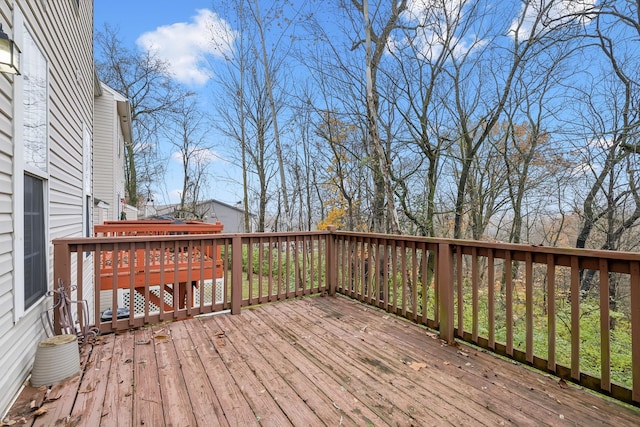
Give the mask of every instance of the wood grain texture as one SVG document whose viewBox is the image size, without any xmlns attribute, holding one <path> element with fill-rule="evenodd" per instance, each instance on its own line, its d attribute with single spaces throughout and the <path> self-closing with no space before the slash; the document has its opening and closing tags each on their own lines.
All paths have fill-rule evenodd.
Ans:
<svg viewBox="0 0 640 427">
<path fill-rule="evenodd" d="M 241 315 L 224 314 L 198 318 L 102 337 L 90 354 L 84 374 L 57 386 L 54 391 L 59 399 L 50 403 L 50 412 L 36 419 L 35 425 L 54 425 L 62 422 L 95 426 L 166 426 L 349 425 L 353 426 L 374 425 L 557 425 L 567 423 L 577 425 L 640 425 L 640 410 L 611 401 L 544 374 L 462 344 L 448 345 L 433 332 L 377 309 L 343 297 L 315 297 L 271 304 L 243 310 Z M 34 425 L 34 413 L 26 413 L 27 425 Z M 30 396 L 25 394 L 19 401 L 28 403 Z M 18 416 L 17 407 L 8 416 Z M 24 392 L 43 393 L 35 388 Z"/>
</svg>

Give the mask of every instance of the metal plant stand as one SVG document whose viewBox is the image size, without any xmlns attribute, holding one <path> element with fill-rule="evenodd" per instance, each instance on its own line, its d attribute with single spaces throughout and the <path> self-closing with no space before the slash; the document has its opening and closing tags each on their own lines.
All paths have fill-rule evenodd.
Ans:
<svg viewBox="0 0 640 427">
<path fill-rule="evenodd" d="M 68 334 L 77 335 L 79 344 L 84 345 L 88 342 L 93 341 L 97 336 L 99 332 L 98 328 L 89 326 L 88 306 L 86 300 L 71 300 L 70 297 L 71 292 L 77 289 L 76 285 L 65 286 L 61 279 L 59 279 L 57 288 L 51 291 L 47 292 L 47 296 L 54 297 L 54 304 L 52 308 L 43 313 L 42 319 L 48 336 L 55 335 L 58 327 L 61 334 Z M 74 321 L 74 305 L 79 318 Z M 56 309 L 58 313 L 58 320 L 54 321 Z"/>
</svg>

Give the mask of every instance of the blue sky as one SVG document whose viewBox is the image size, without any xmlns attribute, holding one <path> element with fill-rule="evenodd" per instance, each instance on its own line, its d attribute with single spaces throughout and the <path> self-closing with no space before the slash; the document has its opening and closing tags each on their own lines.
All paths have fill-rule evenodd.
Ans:
<svg viewBox="0 0 640 427">
<path fill-rule="evenodd" d="M 175 75 L 176 80 L 184 84 L 191 90 L 199 92 L 203 103 L 211 102 L 211 64 L 215 64 L 215 60 L 227 47 L 223 45 L 212 46 L 212 32 L 218 31 L 219 26 L 224 24 L 212 10 L 213 1 L 209 0 L 96 0 L 94 4 L 94 25 L 96 30 L 101 30 L 105 23 L 118 29 L 119 38 L 129 47 L 153 48 L 160 57 L 174 65 L 173 69 L 183 71 Z M 211 166 L 211 171 L 218 185 L 213 186 L 204 197 L 210 197 L 232 204 L 241 199 L 242 189 L 239 183 L 240 171 L 229 163 L 223 161 L 225 148 L 214 143 L 215 159 Z M 180 160 L 168 156 L 168 172 L 166 178 L 166 188 L 155 193 L 156 204 L 161 204 L 178 201 L 182 178 L 178 168 Z M 163 147 L 168 151 L 168 143 Z"/>
<path fill-rule="evenodd" d="M 227 47 L 224 43 L 213 44 L 212 40 L 224 40 L 220 28 L 227 24 L 215 14 L 214 4 L 224 7 L 225 1 L 202 0 L 96 0 L 94 4 L 95 10 L 95 27 L 98 31 L 107 23 L 119 29 L 119 37 L 130 47 L 153 48 L 159 57 L 173 65 L 172 69 L 176 71 L 175 78 L 190 89 L 200 93 L 200 101 L 208 111 L 213 111 L 215 80 L 213 73 Z M 223 138 L 211 133 L 213 144 L 211 171 L 214 177 L 214 183 L 207 194 L 200 194 L 204 198 L 214 198 L 232 204 L 242 199 L 241 170 L 225 159 L 233 158 L 229 154 L 233 146 L 225 146 Z M 171 156 L 165 143 L 165 153 L 168 159 L 168 171 L 164 188 L 157 192 L 155 198 L 158 204 L 178 201 L 182 178 L 178 170 L 179 160 Z M 518 13 L 532 14 L 533 8 L 525 9 L 515 1 L 500 3 L 500 8 L 506 12 L 506 22 L 515 22 Z M 576 4 L 574 0 L 562 0 L 548 12 L 550 17 L 569 12 Z M 424 3 L 431 0 L 413 0 L 407 18 L 423 18 Z M 475 48 L 484 46 L 484 41 L 470 40 L 460 42 L 460 53 L 465 53 L 470 41 L 476 41 Z M 453 15 L 459 2 L 453 0 L 445 2 L 447 12 Z M 523 38 L 532 23 L 526 18 L 519 38 Z M 423 35 L 426 46 L 434 46 L 430 39 L 433 35 L 426 31 Z M 314 3 L 319 11 L 332 12 L 323 6 L 327 3 Z M 332 21 L 324 21 L 326 25 L 331 26 Z M 589 3 L 596 0 L 586 0 L 582 3 Z M 264 6 L 272 3 L 264 0 Z"/>
</svg>

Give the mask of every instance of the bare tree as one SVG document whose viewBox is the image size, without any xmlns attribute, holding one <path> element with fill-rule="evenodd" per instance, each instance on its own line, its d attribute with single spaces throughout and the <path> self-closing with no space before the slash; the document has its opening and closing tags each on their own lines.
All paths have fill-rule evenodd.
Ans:
<svg viewBox="0 0 640 427">
<path fill-rule="evenodd" d="M 167 116 L 175 112 L 175 106 L 186 94 L 184 90 L 174 82 L 166 64 L 151 53 L 127 48 L 119 37 L 117 30 L 107 25 L 95 34 L 96 58 L 96 67 L 100 80 L 126 97 L 130 101 L 133 137 L 133 141 L 125 146 L 125 187 L 128 203 L 137 206 L 141 190 L 140 185 L 146 185 L 148 192 L 152 184 L 160 180 L 163 175 L 162 162 L 158 162 L 158 139 L 161 131 L 167 122 Z"/>
<path fill-rule="evenodd" d="M 207 139 L 209 125 L 206 120 L 205 114 L 200 110 L 196 100 L 192 97 L 185 97 L 180 102 L 176 113 L 172 118 L 173 126 L 167 135 L 171 144 L 175 150 L 173 154 L 181 161 L 183 177 L 182 188 L 179 205 L 177 209 L 178 217 L 198 217 L 197 206 L 201 199 L 200 195 L 206 182 L 210 163 L 213 159 L 213 146 Z"/>
<path fill-rule="evenodd" d="M 280 110 L 277 106 L 274 94 L 275 89 L 276 77 L 274 66 L 274 57 L 267 54 L 267 41 L 265 35 L 265 27 L 272 18 L 266 19 L 261 15 L 260 5 L 258 0 L 253 0 L 252 4 L 249 8 L 249 12 L 253 19 L 252 23 L 257 31 L 258 37 L 258 46 L 252 46 L 256 51 L 258 60 L 262 66 L 266 96 L 270 111 L 275 145 L 275 150 L 277 158 L 282 199 L 285 217 L 286 229 L 290 231 L 292 227 L 291 218 L 291 213 L 287 182 L 283 150 L 281 139 L 278 115 Z M 271 6 L 277 10 L 280 6 L 276 3 Z"/>
<path fill-rule="evenodd" d="M 600 167 L 591 169 L 594 178 L 590 189 L 583 202 L 583 222 L 575 247 L 585 247 L 597 222 L 605 220 L 607 224 L 604 243 L 599 244 L 601 248 L 614 250 L 619 248 L 619 238 L 640 219 L 640 196 L 638 192 L 637 157 L 640 152 L 640 117 L 638 93 L 640 86 L 640 63 L 632 53 L 637 49 L 640 32 L 640 5 L 636 2 L 623 2 L 624 9 L 617 9 L 617 2 L 605 2 L 596 15 L 596 24 L 592 35 L 610 67 L 594 90 L 605 89 L 587 98 L 590 116 L 585 118 L 585 125 L 590 126 L 593 132 L 590 147 L 600 149 L 602 158 L 588 163 Z M 621 217 L 619 210 L 629 213 Z M 601 197 L 605 197 L 606 203 L 601 203 Z M 603 110 L 602 105 L 609 107 Z"/>
<path fill-rule="evenodd" d="M 221 88 L 220 98 L 226 100 L 224 104 L 219 104 L 217 110 L 219 117 L 217 127 L 227 136 L 238 144 L 243 168 L 246 200 L 256 200 L 257 222 L 257 231 L 265 231 L 267 224 L 267 207 L 272 198 L 270 187 L 277 170 L 271 130 L 272 124 L 268 98 L 265 90 L 263 78 L 251 53 L 250 42 L 241 39 L 251 33 L 247 30 L 237 37 L 233 58 L 228 58 L 226 71 L 217 75 Z M 240 47 L 247 49 L 243 51 Z"/>
<path fill-rule="evenodd" d="M 364 40 L 354 40 L 353 49 L 364 43 L 365 55 L 365 69 L 367 125 L 373 158 L 374 192 L 372 207 L 373 213 L 373 230 L 379 232 L 386 232 L 385 219 L 385 197 L 389 224 L 393 233 L 400 234 L 399 222 L 395 205 L 395 199 L 391 181 L 390 162 L 380 137 L 379 120 L 379 96 L 377 82 L 377 74 L 383 55 L 387 50 L 392 31 L 398 27 L 400 15 L 407 7 L 407 1 L 392 2 L 389 7 L 389 11 L 385 13 L 382 3 L 372 14 L 370 10 L 368 0 L 352 0 L 351 2 L 362 18 L 364 30 Z M 371 21 L 371 14 L 380 17 L 380 21 L 375 21 L 381 27 L 375 30 Z"/>
<path fill-rule="evenodd" d="M 391 82 L 391 87 L 398 92 L 397 100 L 392 107 L 402 119 L 402 127 L 406 129 L 404 148 L 396 154 L 399 164 L 394 165 L 396 192 L 402 213 L 410 225 L 404 232 L 415 229 L 418 234 L 426 236 L 436 236 L 435 217 L 438 212 L 436 201 L 442 167 L 442 158 L 453 142 L 445 110 L 441 104 L 447 100 L 448 70 L 451 66 L 451 56 L 456 50 L 456 45 L 470 29 L 462 15 L 451 8 L 452 2 L 429 2 L 414 2 L 409 5 L 406 12 L 401 18 L 400 32 L 389 51 L 395 62 L 393 67 L 382 69 L 386 79 Z M 390 103 L 390 96 L 385 93 L 386 100 Z M 415 188 L 424 189 L 416 193 Z"/>
<path fill-rule="evenodd" d="M 343 226 L 346 230 L 361 231 L 367 229 L 367 218 L 362 211 L 364 203 L 363 197 L 366 193 L 362 191 L 366 178 L 359 163 L 365 151 L 365 142 L 356 126 L 341 122 L 332 112 L 325 112 L 315 131 L 323 147 L 318 147 L 318 152 L 323 152 L 326 157 L 325 170 L 321 172 L 327 212 L 323 222 Z"/>
</svg>

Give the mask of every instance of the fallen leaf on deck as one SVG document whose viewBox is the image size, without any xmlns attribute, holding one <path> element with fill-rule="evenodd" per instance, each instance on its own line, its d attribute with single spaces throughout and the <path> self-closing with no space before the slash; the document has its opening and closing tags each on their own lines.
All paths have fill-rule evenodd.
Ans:
<svg viewBox="0 0 640 427">
<path fill-rule="evenodd" d="M 266 389 L 262 389 L 261 391 L 260 389 L 260 393 L 263 394 L 266 392 Z"/>
<path fill-rule="evenodd" d="M 444 364 L 445 365 L 450 365 L 450 362 L 449 361 L 445 361 Z"/>
<path fill-rule="evenodd" d="M 151 341 L 149 340 L 139 340 L 134 343 L 137 345 L 145 345 L 150 344 Z"/>
<path fill-rule="evenodd" d="M 127 364 L 129 364 L 133 362 L 133 360 L 131 359 L 127 359 L 122 363 Z"/>
<path fill-rule="evenodd" d="M 78 426 L 81 420 L 81 416 L 79 416 L 75 418 L 75 419 L 67 421 L 68 422 L 64 425 L 67 427 L 74 427 Z"/>
<path fill-rule="evenodd" d="M 34 400 L 33 399 L 30 403 L 30 409 L 33 409 L 37 407 L 36 401 Z"/>
<path fill-rule="evenodd" d="M 465 357 L 469 357 L 469 353 L 459 350 L 458 349 L 457 354 L 459 354 Z"/>
<path fill-rule="evenodd" d="M 563 379 L 561 379 L 558 381 L 558 385 L 563 389 L 567 389 L 569 387 L 565 380 Z"/>
<path fill-rule="evenodd" d="M 390 316 L 386 315 L 382 317 L 384 318 L 383 319 L 387 320 L 388 318 L 389 320 Z"/>
<path fill-rule="evenodd" d="M 438 339 L 438 335 L 434 333 L 428 332 L 426 332 L 427 336 L 428 336 L 433 339 Z"/>
<path fill-rule="evenodd" d="M 471 364 L 472 363 L 469 362 L 465 363 L 465 366 L 471 366 Z"/>
<path fill-rule="evenodd" d="M 102 357 L 101 362 L 105 362 L 111 359 L 111 356 L 107 356 L 103 358 Z"/>
<path fill-rule="evenodd" d="M 410 364 L 410 367 L 416 371 L 418 371 L 422 368 L 426 368 L 427 366 L 427 364 L 426 363 L 422 363 L 414 362 Z"/>
<path fill-rule="evenodd" d="M 44 414 L 47 413 L 48 410 L 46 406 L 43 406 L 34 412 L 34 416 L 36 417 Z"/>
<path fill-rule="evenodd" d="M 221 338 L 225 337 L 225 331 L 224 331 L 218 330 L 220 331 L 217 331 L 214 335 L 219 338 Z"/>
<path fill-rule="evenodd" d="M 26 419 L 23 417 L 19 418 L 10 420 L 7 420 L 0 422 L 0 426 L 12 426 L 18 424 L 26 424 Z"/>
<path fill-rule="evenodd" d="M 365 325 L 364 327 L 360 328 L 360 332 L 364 333 L 365 332 L 367 327 L 369 326 Z"/>
<path fill-rule="evenodd" d="M 225 346 L 225 342 L 221 340 L 217 342 L 217 345 L 220 346 Z"/>
<path fill-rule="evenodd" d="M 167 340 L 169 337 L 167 335 L 161 334 L 159 335 L 154 336 L 155 339 L 162 340 Z"/>
<path fill-rule="evenodd" d="M 61 398 L 63 396 L 59 395 L 57 396 L 51 397 L 47 397 L 45 398 L 43 403 L 49 402 L 53 402 Z"/>
</svg>

